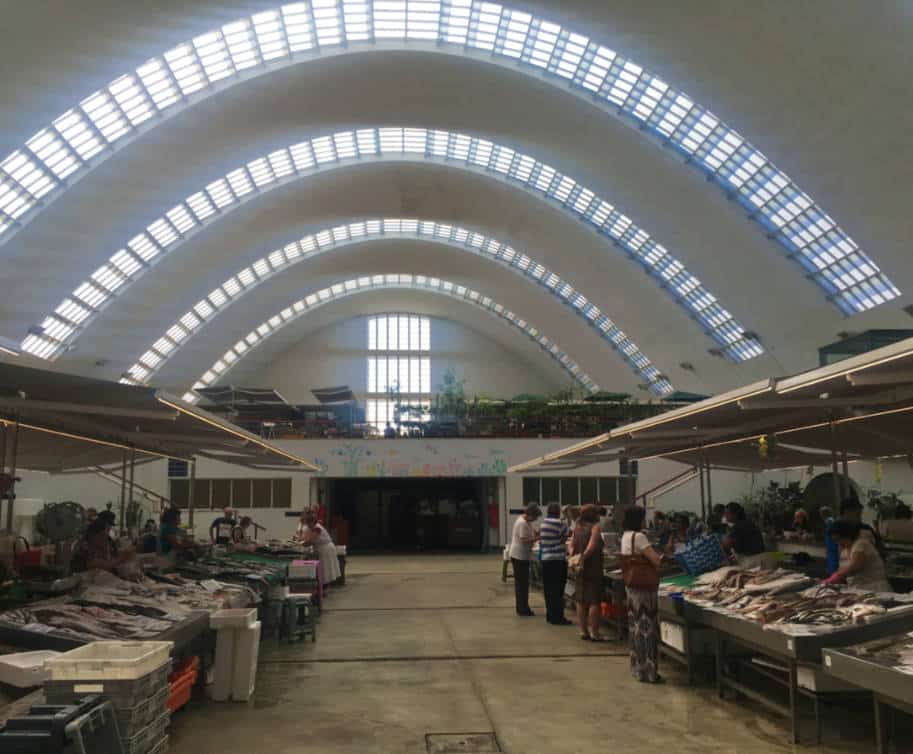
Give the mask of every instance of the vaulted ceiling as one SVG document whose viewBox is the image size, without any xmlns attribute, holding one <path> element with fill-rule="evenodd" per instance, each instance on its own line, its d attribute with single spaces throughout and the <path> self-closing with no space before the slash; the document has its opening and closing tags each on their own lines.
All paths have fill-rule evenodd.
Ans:
<svg viewBox="0 0 913 754">
<path fill-rule="evenodd" d="M 119 379 L 152 350 L 168 359 L 132 378 L 186 389 L 246 333 L 318 290 L 370 275 L 422 275 L 474 290 L 540 331 L 601 388 L 658 393 L 673 387 L 705 393 L 814 365 L 818 348 L 845 330 L 908 326 L 913 237 L 910 51 L 913 47 L 913 11 L 898 2 L 705 0 L 681 4 L 650 0 L 484 3 L 410 1 L 402 32 L 395 2 L 374 4 L 373 38 L 361 39 L 370 3 L 159 0 L 141 3 L 44 1 L 8 4 L 0 34 L 0 229 L 5 294 L 0 302 L 0 334 L 41 355 L 22 359 L 92 376 Z M 437 307 L 456 319 L 480 316 L 409 284 L 336 301 L 319 318 L 352 316 L 372 300 L 397 309 Z M 435 231 L 352 234 L 350 228 L 385 219 L 416 219 Z M 162 336 L 202 302 L 199 321 L 173 342 Z M 306 331 L 301 315 L 257 359 Z M 338 12 L 350 44 L 335 45 L 330 24 Z M 422 37 L 457 33 L 466 19 L 459 43 Z M 280 51 L 266 62 L 277 22 Z M 195 58 L 175 47 L 195 38 Z M 247 35 L 253 58 L 244 58 L 239 35 Z M 312 235 L 321 254 L 300 245 Z M 383 137 L 402 127 L 397 145 Z"/>
</svg>

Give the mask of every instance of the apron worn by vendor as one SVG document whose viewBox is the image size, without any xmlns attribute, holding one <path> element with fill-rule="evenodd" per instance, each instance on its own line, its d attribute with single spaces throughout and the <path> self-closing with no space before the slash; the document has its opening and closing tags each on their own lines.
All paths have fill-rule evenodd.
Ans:
<svg viewBox="0 0 913 754">
<path fill-rule="evenodd" d="M 329 534 L 323 526 L 318 523 L 313 530 L 305 524 L 300 524 L 297 531 L 297 536 L 302 539 L 308 536 L 313 531 L 318 535 L 313 543 L 316 547 L 321 565 L 323 585 L 329 584 L 336 581 L 342 575 L 335 546 Z"/>
</svg>

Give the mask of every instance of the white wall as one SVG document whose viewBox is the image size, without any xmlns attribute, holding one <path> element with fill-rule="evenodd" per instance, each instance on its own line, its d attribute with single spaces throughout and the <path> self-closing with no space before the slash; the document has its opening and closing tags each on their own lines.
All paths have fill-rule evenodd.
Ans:
<svg viewBox="0 0 913 754">
<path fill-rule="evenodd" d="M 322 468 L 318 477 L 334 478 L 451 477 L 505 477 L 506 500 L 502 501 L 502 521 L 508 521 L 507 510 L 522 507 L 522 474 L 505 474 L 509 466 L 567 446 L 575 440 L 503 439 L 444 439 L 426 440 L 400 439 L 396 440 L 318 440 L 282 441 L 277 444 Z M 102 508 L 109 501 L 118 506 L 119 487 L 94 475 L 52 475 L 25 472 L 17 491 L 19 498 L 36 500 L 28 505 L 32 513 L 44 501 L 74 500 L 84 505 Z M 197 478 L 292 477 L 292 511 L 298 511 L 312 503 L 312 474 L 281 471 L 257 471 L 200 458 L 197 468 Z M 714 471 L 713 482 L 714 500 L 724 502 L 748 491 L 753 480 L 750 475 Z M 288 537 L 294 530 L 295 520 L 285 510 L 253 509 L 250 514 L 261 525 L 267 527 L 266 537 Z M 685 470 L 686 466 L 666 461 L 652 461 L 640 465 L 638 489 L 644 491 Z M 659 500 L 657 508 L 700 511 L 699 489 L 695 480 Z M 137 467 L 136 482 L 162 495 L 168 494 L 165 462 L 155 462 Z M 546 474 L 561 477 L 618 475 L 618 463 L 605 463 L 574 471 Z M 194 523 L 197 536 L 204 536 L 212 520 L 220 512 L 196 510 Z"/>
<path fill-rule="evenodd" d="M 448 367 L 453 368 L 459 377 L 466 378 L 465 389 L 468 396 L 481 393 L 500 398 L 510 398 L 520 393 L 550 393 L 567 386 L 569 379 L 559 382 L 542 369 L 541 362 L 532 363 L 517 358 L 516 352 L 507 351 L 483 333 L 454 321 L 440 318 L 431 318 L 431 386 L 434 393 Z M 361 398 L 366 391 L 367 317 L 359 316 L 335 322 L 309 335 L 279 356 L 256 380 L 257 385 L 275 387 L 289 402 L 313 402 L 311 388 L 348 384 Z"/>
</svg>

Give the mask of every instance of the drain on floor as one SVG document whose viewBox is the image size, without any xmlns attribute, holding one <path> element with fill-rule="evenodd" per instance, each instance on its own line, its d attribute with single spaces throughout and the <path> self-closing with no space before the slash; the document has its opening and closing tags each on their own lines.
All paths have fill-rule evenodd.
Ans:
<svg viewBox="0 0 913 754">
<path fill-rule="evenodd" d="M 478 754 L 502 751 L 494 733 L 438 733 L 436 734 L 426 734 L 426 746 L 428 754 Z"/>
</svg>

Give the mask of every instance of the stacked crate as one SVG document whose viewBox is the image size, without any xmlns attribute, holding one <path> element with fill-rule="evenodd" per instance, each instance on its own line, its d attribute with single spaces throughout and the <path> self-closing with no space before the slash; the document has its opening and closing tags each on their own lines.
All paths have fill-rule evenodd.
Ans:
<svg viewBox="0 0 913 754">
<path fill-rule="evenodd" d="M 49 678 L 44 685 L 47 702 L 53 704 L 71 703 L 89 694 L 101 694 L 110 701 L 114 709 L 124 754 L 163 754 L 168 748 L 168 730 L 170 714 L 166 706 L 169 698 L 172 642 L 100 641 L 86 645 L 46 662 Z"/>
</svg>

